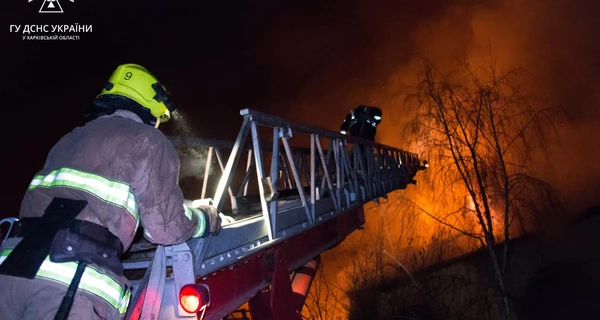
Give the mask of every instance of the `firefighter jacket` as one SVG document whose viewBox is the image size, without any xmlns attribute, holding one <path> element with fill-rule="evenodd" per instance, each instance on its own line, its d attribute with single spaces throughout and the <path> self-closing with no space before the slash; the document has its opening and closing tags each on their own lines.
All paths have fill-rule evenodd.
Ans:
<svg viewBox="0 0 600 320">
<path fill-rule="evenodd" d="M 153 243 L 167 245 L 181 243 L 192 237 L 200 237 L 208 233 L 207 220 L 202 212 L 185 206 L 182 192 L 178 185 L 180 160 L 173 145 L 162 132 L 142 122 L 135 113 L 118 109 L 114 114 L 97 118 L 63 136 L 50 151 L 42 170 L 33 178 L 22 201 L 20 217 L 40 217 L 54 196 L 87 201 L 88 205 L 77 218 L 104 226 L 121 240 L 125 251 L 129 248 L 141 222 L 146 238 Z M 88 267 L 81 281 L 80 289 L 99 295 L 124 314 L 131 293 L 120 281 L 96 268 Z M 46 259 L 37 275 L 69 285 L 77 264 L 55 264 Z"/>
</svg>

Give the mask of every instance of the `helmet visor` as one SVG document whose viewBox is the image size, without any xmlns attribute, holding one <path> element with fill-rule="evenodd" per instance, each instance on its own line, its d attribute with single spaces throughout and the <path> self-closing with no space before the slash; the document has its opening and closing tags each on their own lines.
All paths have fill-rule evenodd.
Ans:
<svg viewBox="0 0 600 320">
<path fill-rule="evenodd" d="M 152 87 L 156 94 L 154 97 L 154 99 L 165 104 L 166 108 L 171 112 L 175 111 L 176 110 L 176 106 L 175 105 L 170 97 L 170 92 L 166 91 L 162 85 L 157 82 L 152 85 Z"/>
</svg>

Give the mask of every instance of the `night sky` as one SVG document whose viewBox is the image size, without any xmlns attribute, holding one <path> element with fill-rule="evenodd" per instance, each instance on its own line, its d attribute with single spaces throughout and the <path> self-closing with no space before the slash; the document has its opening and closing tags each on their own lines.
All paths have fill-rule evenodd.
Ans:
<svg viewBox="0 0 600 320">
<path fill-rule="evenodd" d="M 401 84 L 416 79 L 415 67 L 422 56 L 432 57 L 441 65 L 462 54 L 474 60 L 480 47 L 490 43 L 507 65 L 527 67 L 535 78 L 525 85 L 535 94 L 543 97 L 548 104 L 562 108 L 567 114 L 563 135 L 567 143 L 550 149 L 556 167 L 543 170 L 546 178 L 557 184 L 574 209 L 600 202 L 599 106 L 600 42 L 597 35 L 599 28 L 597 0 L 578 1 L 576 5 L 567 0 L 533 1 L 515 0 L 483 1 L 356 1 L 128 1 L 60 0 L 65 14 L 38 14 L 42 1 L 4 0 L 1 10 L 1 71 L 0 102 L 3 112 L 1 167 L 5 181 L 1 196 L 4 216 L 16 216 L 22 196 L 34 174 L 42 167 L 47 152 L 60 137 L 83 123 L 82 113 L 87 104 L 100 91 L 116 65 L 129 62 L 139 63 L 155 74 L 172 93 L 178 107 L 192 122 L 197 135 L 205 138 L 233 140 L 241 123 L 240 109 L 251 108 L 336 130 L 348 110 L 360 104 L 378 105 L 385 111 L 381 128 L 382 142 L 404 148 L 396 133 L 403 120 L 404 107 L 399 97 Z M 93 32 L 80 34 L 79 41 L 22 41 L 22 34 L 10 32 L 9 25 L 92 24 Z"/>
</svg>

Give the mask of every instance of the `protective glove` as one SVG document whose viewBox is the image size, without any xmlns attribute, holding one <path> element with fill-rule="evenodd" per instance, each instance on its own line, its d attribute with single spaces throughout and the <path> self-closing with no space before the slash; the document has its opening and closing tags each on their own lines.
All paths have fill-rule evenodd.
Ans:
<svg viewBox="0 0 600 320">
<path fill-rule="evenodd" d="M 216 235 L 221 231 L 221 227 L 235 222 L 235 219 L 233 217 L 225 215 L 222 213 L 217 213 L 220 218 L 218 228 L 215 234 L 212 230 L 212 224 L 211 220 L 218 220 L 212 217 L 217 210 L 214 206 L 211 198 L 203 198 L 205 199 L 188 200 L 184 200 L 184 202 L 188 207 L 193 208 L 201 209 L 203 213 L 204 212 L 208 212 L 205 215 L 206 219 L 209 223 L 211 233 Z"/>
<path fill-rule="evenodd" d="M 211 205 L 200 205 L 195 208 L 201 210 L 204 214 L 210 233 L 214 235 L 218 235 L 221 229 L 222 220 L 217 208 Z"/>
</svg>

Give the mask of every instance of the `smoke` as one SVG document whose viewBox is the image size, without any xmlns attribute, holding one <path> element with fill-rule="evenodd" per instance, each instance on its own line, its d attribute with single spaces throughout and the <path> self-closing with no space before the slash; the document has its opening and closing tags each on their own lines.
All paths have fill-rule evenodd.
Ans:
<svg viewBox="0 0 600 320">
<path fill-rule="evenodd" d="M 553 166 L 538 169 L 543 178 L 554 184 L 562 194 L 568 210 L 575 214 L 600 201 L 600 152 L 597 126 L 600 122 L 598 79 L 600 72 L 600 45 L 595 36 L 600 24 L 595 15 L 600 4 L 592 0 L 575 2 L 564 0 L 537 1 L 521 0 L 472 1 L 468 0 L 440 1 L 355 1 L 334 3 L 305 2 L 284 8 L 275 4 L 270 9 L 263 9 L 249 21 L 247 31 L 252 37 L 255 64 L 268 76 L 260 81 L 262 85 L 259 103 L 266 111 L 298 121 L 337 131 L 346 113 L 360 104 L 374 105 L 383 109 L 383 118 L 378 130 L 378 140 L 382 143 L 411 150 L 402 134 L 403 125 L 410 119 L 411 111 L 404 102 L 408 87 L 418 80 L 422 60 L 425 56 L 443 69 L 454 67 L 458 59 L 465 59 L 474 66 L 481 65 L 490 51 L 503 69 L 524 68 L 529 74 L 520 84 L 524 92 L 535 97 L 540 106 L 558 107 L 566 113 L 566 123 L 560 125 L 561 140 L 551 142 L 548 150 Z M 341 270 L 354 262 L 354 258 L 344 254 L 357 245 L 365 250 L 375 250 L 371 244 L 362 240 L 363 232 L 355 232 L 336 249 L 326 253 L 338 264 L 326 273 L 343 277 Z M 403 229 L 416 237 L 429 239 L 438 232 L 426 217 L 421 216 L 409 226 L 392 225 L 390 229 L 394 239 L 401 239 Z M 376 232 L 386 206 L 366 212 L 366 233 Z M 418 185 L 401 192 L 413 201 L 427 207 L 425 191 Z M 407 249 L 399 243 L 397 252 Z"/>
<path fill-rule="evenodd" d="M 360 104 L 376 105 L 385 111 L 378 133 L 381 142 L 402 148 L 409 148 L 399 134 L 411 111 L 404 104 L 406 85 L 415 84 L 423 56 L 429 58 L 442 68 L 455 66 L 457 59 L 465 59 L 474 65 L 482 64 L 489 49 L 503 69 L 524 68 L 529 74 L 521 84 L 523 91 L 537 98 L 539 105 L 558 107 L 565 112 L 567 121 L 561 129 L 562 140 L 551 143 L 549 150 L 553 167 L 539 169 L 544 178 L 557 185 L 573 214 L 600 200 L 600 161 L 600 149 L 596 147 L 598 140 L 596 127 L 600 120 L 599 102 L 600 44 L 594 37 L 600 23 L 594 15 L 600 5 L 591 0 L 574 3 L 565 0 L 539 1 L 503 0 L 481 2 L 464 0 L 403 2 L 390 0 L 373 2 L 357 1 L 337 5 L 303 4 L 276 14 L 263 12 L 256 19 L 264 22 L 254 27 L 259 35 L 256 56 L 257 64 L 268 71 L 269 77 L 265 83 L 264 104 L 269 111 L 299 121 L 336 130 L 347 112 Z M 274 5 L 273 11 L 282 9 Z M 282 81 L 289 84 L 283 88 Z"/>
<path fill-rule="evenodd" d="M 164 127 L 166 134 L 178 138 L 180 143 L 176 146 L 176 150 L 180 158 L 180 180 L 191 178 L 196 182 L 204 178 L 207 156 L 208 158 L 208 147 L 204 147 L 194 146 L 195 140 L 201 138 L 198 128 L 190 121 L 190 117 L 186 114 L 179 110 L 175 110 L 172 114 L 167 126 Z"/>
<path fill-rule="evenodd" d="M 205 171 L 208 152 L 207 148 L 201 148 L 181 147 L 176 149 L 180 157 L 180 179 L 193 178 L 198 180 L 203 179 Z"/>
<path fill-rule="evenodd" d="M 522 83 L 523 89 L 540 98 L 538 104 L 561 108 L 566 113 L 566 122 L 561 132 L 562 140 L 549 145 L 549 152 L 554 165 L 548 168 L 543 168 L 544 178 L 554 183 L 562 193 L 571 213 L 578 213 L 591 204 L 600 204 L 600 164 L 592 159 L 600 159 L 599 148 L 592 148 L 599 140 L 594 128 L 600 120 L 599 103 L 597 91 L 599 82 L 598 73 L 600 65 L 600 45 L 593 40 L 599 23 L 592 13 L 599 5 L 592 1 L 574 3 L 562 0 L 545 2 L 529 1 L 510 1 L 506 0 L 491 8 L 477 11 L 471 22 L 474 35 L 469 56 L 474 57 L 488 43 L 497 51 L 497 55 L 503 59 L 502 63 L 508 68 L 522 67 L 530 72 L 529 82 Z"/>
</svg>

